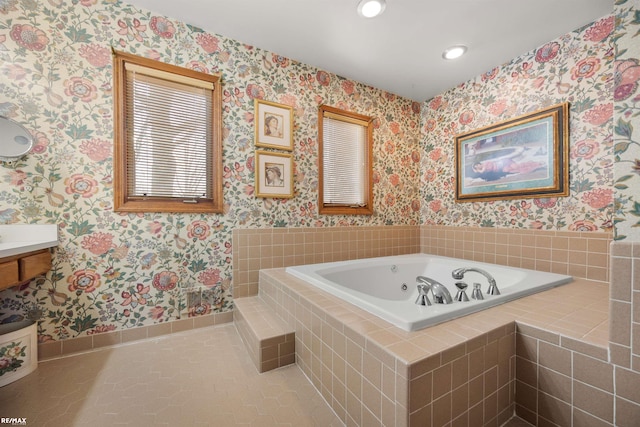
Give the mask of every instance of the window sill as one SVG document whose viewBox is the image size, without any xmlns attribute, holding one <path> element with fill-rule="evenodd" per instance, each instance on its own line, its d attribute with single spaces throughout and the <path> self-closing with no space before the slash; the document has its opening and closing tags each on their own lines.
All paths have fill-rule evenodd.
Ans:
<svg viewBox="0 0 640 427">
<path fill-rule="evenodd" d="M 373 215 L 373 208 L 368 206 L 360 207 L 336 206 L 324 206 L 319 208 L 319 213 L 325 215 Z"/>
<path fill-rule="evenodd" d="M 143 201 L 138 200 L 134 201 L 128 201 L 121 204 L 116 203 L 113 211 L 120 212 L 160 212 L 183 213 L 223 213 L 223 207 L 222 203 L 215 203 L 212 201 L 206 201 L 195 203 L 184 203 L 180 201 L 166 200 L 145 200 Z"/>
</svg>

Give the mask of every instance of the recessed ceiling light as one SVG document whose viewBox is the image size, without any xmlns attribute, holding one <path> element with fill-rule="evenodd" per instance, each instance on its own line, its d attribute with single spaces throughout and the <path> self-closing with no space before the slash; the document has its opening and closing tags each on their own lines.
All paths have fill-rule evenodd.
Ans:
<svg viewBox="0 0 640 427">
<path fill-rule="evenodd" d="M 460 57 L 467 51 L 467 47 L 463 45 L 457 45 L 450 47 L 445 50 L 442 55 L 443 58 L 448 60 L 453 59 L 459 58 Z"/>
<path fill-rule="evenodd" d="M 357 10 L 360 15 L 367 18 L 371 18 L 375 17 L 379 15 L 384 11 L 386 4 L 385 0 L 361 0 L 358 5 Z"/>
</svg>

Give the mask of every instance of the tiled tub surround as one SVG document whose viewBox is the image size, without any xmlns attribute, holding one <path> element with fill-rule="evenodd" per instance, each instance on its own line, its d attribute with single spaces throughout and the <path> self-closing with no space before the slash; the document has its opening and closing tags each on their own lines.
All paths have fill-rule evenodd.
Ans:
<svg viewBox="0 0 640 427">
<path fill-rule="evenodd" d="M 581 232 L 469 227 L 458 227 L 427 225 L 420 228 L 421 238 L 420 252 L 462 259 L 466 259 L 535 270 L 564 274 L 596 281 L 609 282 L 609 256 L 612 234 L 603 232 Z"/>
<path fill-rule="evenodd" d="M 509 419 L 517 402 L 516 387 L 517 327 L 538 333 L 569 353 L 607 361 L 608 307 L 602 302 L 608 299 L 608 285 L 598 282 L 582 280 L 429 328 L 414 332 L 405 332 L 288 274 L 281 268 L 260 271 L 260 298 L 296 331 L 296 361 L 346 425 L 423 426 L 497 426 Z"/>
<path fill-rule="evenodd" d="M 258 293 L 258 274 L 261 269 L 285 267 L 306 264 L 415 253 L 420 251 L 420 235 L 418 226 L 368 226 L 348 227 L 339 227 L 277 228 L 265 229 L 235 229 L 232 236 L 233 250 L 233 298 L 255 295 Z"/>
<path fill-rule="evenodd" d="M 243 229 L 234 229 L 233 234 L 233 297 L 240 297 L 258 294 L 258 271 L 262 269 L 373 257 L 408 254 L 419 252 L 551 272 L 592 280 L 609 282 L 609 245 L 612 237 L 611 233 L 564 232 L 533 230 L 426 225 L 422 226 L 391 226 Z"/>
</svg>

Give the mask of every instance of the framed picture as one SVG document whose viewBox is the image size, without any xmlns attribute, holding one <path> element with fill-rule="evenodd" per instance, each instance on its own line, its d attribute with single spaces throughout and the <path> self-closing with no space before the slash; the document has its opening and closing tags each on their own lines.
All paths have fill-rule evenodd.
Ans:
<svg viewBox="0 0 640 427">
<path fill-rule="evenodd" d="M 292 154 L 272 152 L 257 150 L 255 156 L 255 168 L 256 194 L 258 197 L 279 198 L 293 198 L 293 158 Z"/>
<path fill-rule="evenodd" d="M 466 202 L 518 198 L 560 197 L 569 195 L 568 151 L 569 147 L 569 103 L 563 103 L 484 128 L 456 136 L 455 141 L 456 169 L 456 202 Z"/>
<path fill-rule="evenodd" d="M 291 151 L 293 150 L 293 108 L 288 106 L 262 100 L 255 99 L 254 103 L 255 129 L 255 145 L 261 147 L 273 148 Z"/>
</svg>

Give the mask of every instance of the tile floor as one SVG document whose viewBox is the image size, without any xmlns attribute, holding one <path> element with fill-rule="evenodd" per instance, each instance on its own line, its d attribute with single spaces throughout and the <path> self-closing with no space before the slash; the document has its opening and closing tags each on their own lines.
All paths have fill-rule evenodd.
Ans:
<svg viewBox="0 0 640 427">
<path fill-rule="evenodd" d="M 94 427 L 119 425 L 128 426 L 261 426 L 319 426 L 326 427 L 343 425 L 296 365 L 292 365 L 262 374 L 257 373 L 233 323 L 178 333 L 158 338 L 58 359 L 41 362 L 35 372 L 0 389 L 0 417 L 26 417 L 27 426 L 51 427 L 90 426 Z M 505 427 L 528 427 L 527 423 L 514 418 Z"/>
</svg>

